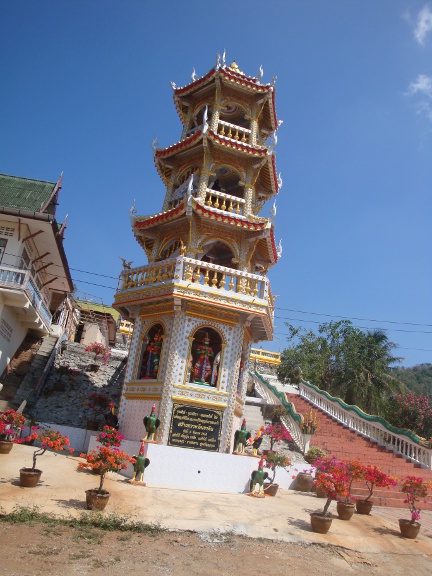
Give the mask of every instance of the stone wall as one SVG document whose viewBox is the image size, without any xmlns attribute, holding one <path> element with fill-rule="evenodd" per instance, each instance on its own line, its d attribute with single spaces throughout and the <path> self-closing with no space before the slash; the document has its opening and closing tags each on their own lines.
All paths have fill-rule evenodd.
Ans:
<svg viewBox="0 0 432 576">
<path fill-rule="evenodd" d="M 117 414 L 124 376 L 126 358 L 124 354 L 113 352 L 106 365 L 104 365 L 103 359 L 94 360 L 94 354 L 86 353 L 84 345 L 67 341 L 64 349 L 58 354 L 52 371 L 47 380 L 39 398 L 32 410 L 32 418 L 36 421 L 76 427 L 85 428 L 88 420 L 94 419 L 93 411 L 86 405 L 91 394 L 95 392 L 104 394 L 114 403 Z M 79 373 L 71 375 L 61 375 L 55 370 L 60 366 L 67 366 Z M 90 364 L 98 364 L 99 368 L 97 372 L 90 371 Z M 103 424 L 104 418 L 101 414 L 97 419 Z M 57 391 L 58 387 L 64 387 L 64 391 Z"/>
</svg>

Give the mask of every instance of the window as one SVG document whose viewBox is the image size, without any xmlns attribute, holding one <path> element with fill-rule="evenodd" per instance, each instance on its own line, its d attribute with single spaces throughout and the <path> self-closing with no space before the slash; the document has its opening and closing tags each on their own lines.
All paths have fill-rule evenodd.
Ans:
<svg viewBox="0 0 432 576">
<path fill-rule="evenodd" d="M 7 242 L 7 240 L 0 238 L 0 262 L 2 261 L 4 253 L 5 253 Z"/>
</svg>

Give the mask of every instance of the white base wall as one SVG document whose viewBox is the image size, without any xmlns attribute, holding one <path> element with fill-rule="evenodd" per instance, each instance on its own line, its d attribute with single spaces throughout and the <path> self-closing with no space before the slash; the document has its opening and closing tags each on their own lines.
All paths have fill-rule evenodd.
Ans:
<svg viewBox="0 0 432 576">
<path fill-rule="evenodd" d="M 150 464 L 146 469 L 144 475 L 144 481 L 148 486 L 216 492 L 241 493 L 249 493 L 249 483 L 252 472 L 258 469 L 259 458 L 174 447 L 156 444 L 146 444 L 146 455 L 150 460 Z M 310 468 L 308 464 L 295 465 L 285 470 L 279 469 L 276 474 L 275 482 L 282 488 L 289 489 L 293 484 L 293 478 L 297 473 Z M 141 444 L 142 443 L 124 440 L 121 449 L 131 456 L 138 454 Z M 133 467 L 129 465 L 121 474 L 130 479 L 133 474 Z M 97 445 L 94 435 L 90 439 L 89 450 L 94 449 Z"/>
</svg>

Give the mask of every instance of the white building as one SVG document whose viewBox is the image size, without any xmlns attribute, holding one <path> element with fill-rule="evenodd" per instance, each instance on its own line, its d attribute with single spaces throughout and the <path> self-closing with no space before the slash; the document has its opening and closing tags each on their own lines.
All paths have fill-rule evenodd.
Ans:
<svg viewBox="0 0 432 576">
<path fill-rule="evenodd" d="M 56 212 L 61 184 L 61 178 L 55 183 L 4 175 L 0 175 L 0 375 L 4 373 L 12 357 L 28 333 L 44 336 L 52 332 L 52 317 L 62 318 L 62 323 L 64 327 L 71 321 L 66 317 L 70 312 L 63 305 L 68 296 L 74 290 L 68 264 L 63 245 L 63 236 L 66 223 L 61 224 L 56 221 Z"/>
</svg>

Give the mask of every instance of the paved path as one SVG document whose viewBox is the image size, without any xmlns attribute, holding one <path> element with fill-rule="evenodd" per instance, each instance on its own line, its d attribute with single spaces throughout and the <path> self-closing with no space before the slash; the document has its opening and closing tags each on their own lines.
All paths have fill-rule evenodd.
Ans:
<svg viewBox="0 0 432 576">
<path fill-rule="evenodd" d="M 399 533 L 397 518 L 409 518 L 408 509 L 373 508 L 371 516 L 354 515 L 349 522 L 337 518 L 334 503 L 331 508 L 335 515 L 330 532 L 326 535 L 316 534 L 310 530 L 309 512 L 322 508 L 324 501 L 311 494 L 300 493 L 292 490 L 279 491 L 276 497 L 257 499 L 244 494 L 209 493 L 130 485 L 121 475 L 109 474 L 105 482 L 105 487 L 111 494 L 107 511 L 129 516 L 147 523 L 156 522 L 171 530 L 191 530 L 199 532 L 230 531 L 243 535 L 293 542 L 329 544 L 364 553 L 416 556 L 423 554 L 425 558 L 432 555 L 432 512 L 422 514 L 422 528 L 418 539 L 414 541 L 402 538 Z M 98 487 L 98 477 L 86 471 L 77 471 L 78 457 L 47 452 L 38 461 L 38 467 L 44 470 L 39 487 L 33 488 L 21 488 L 18 479 L 20 467 L 30 466 L 34 448 L 16 444 L 9 455 L 0 455 L 0 511 L 9 512 L 16 506 L 38 506 L 41 511 L 63 516 L 77 515 L 85 510 L 85 489 Z"/>
</svg>

